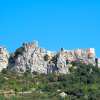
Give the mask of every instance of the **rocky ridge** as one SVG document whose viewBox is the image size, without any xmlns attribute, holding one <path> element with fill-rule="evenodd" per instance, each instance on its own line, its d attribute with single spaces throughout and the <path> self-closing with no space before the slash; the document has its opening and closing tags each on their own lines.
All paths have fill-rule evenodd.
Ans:
<svg viewBox="0 0 100 100">
<path fill-rule="evenodd" d="M 19 48 L 12 54 L 9 55 L 9 54 L 5 48 L 1 47 L 0 48 L 0 71 L 4 68 L 8 68 L 13 71 L 20 73 L 25 73 L 23 72 L 29 71 L 33 73 L 42 73 L 46 74 L 51 73 L 60 73 L 65 74 L 69 73 L 69 67 L 72 67 L 71 62 L 75 61 L 76 62 L 81 61 L 83 63 L 87 64 L 91 64 L 95 65 L 99 61 L 94 59 L 96 58 L 95 50 L 94 48 L 84 49 L 67 50 L 66 50 L 62 48 L 61 49 L 59 52 L 55 52 L 49 51 L 43 48 L 41 48 L 38 46 L 38 42 L 34 41 L 30 43 L 23 43 L 23 45 Z"/>
</svg>

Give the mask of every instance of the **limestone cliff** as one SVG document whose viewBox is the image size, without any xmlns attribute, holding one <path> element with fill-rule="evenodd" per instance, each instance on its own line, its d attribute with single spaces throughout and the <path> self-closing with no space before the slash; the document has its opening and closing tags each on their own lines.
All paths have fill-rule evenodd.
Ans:
<svg viewBox="0 0 100 100">
<path fill-rule="evenodd" d="M 0 49 L 0 71 L 2 71 L 2 69 L 7 68 L 8 64 L 9 54 L 7 50 L 5 50 L 7 49 L 1 46 Z"/>
<path fill-rule="evenodd" d="M 18 72 L 24 73 L 25 72 L 28 70 L 30 70 L 33 74 L 34 72 L 41 73 L 46 73 L 44 74 L 51 73 L 61 73 L 65 74 L 69 73 L 69 67 L 71 66 L 71 62 L 74 61 L 80 61 L 86 64 L 92 63 L 90 64 L 95 64 L 95 50 L 93 48 L 87 49 L 83 49 L 69 50 L 65 50 L 62 48 L 59 52 L 55 52 L 49 51 L 45 49 L 39 47 L 37 42 L 32 42 L 30 43 L 23 43 L 23 44 L 20 48 L 19 47 L 16 51 L 13 56 L 13 59 L 14 63 L 12 67 L 11 66 L 11 70 Z"/>
<path fill-rule="evenodd" d="M 17 49 L 16 50 L 14 53 L 10 54 L 10 58 L 9 55 L 9 54 L 5 48 L 1 47 L 0 48 L 0 71 L 4 68 L 8 68 L 8 69 L 19 73 L 23 73 L 27 71 L 29 71 L 33 73 L 42 73 L 46 74 L 51 73 L 60 73 L 65 74 L 69 73 L 69 67 L 72 67 L 71 62 L 75 61 L 76 62 L 81 62 L 87 64 L 91 64 L 95 65 L 96 64 L 95 59 L 95 50 L 94 48 L 84 49 L 67 50 L 66 50 L 62 48 L 61 49 L 59 52 L 55 52 L 49 51 L 45 49 L 38 46 L 38 42 L 34 41 L 30 43 L 23 43 L 22 46 Z"/>
</svg>

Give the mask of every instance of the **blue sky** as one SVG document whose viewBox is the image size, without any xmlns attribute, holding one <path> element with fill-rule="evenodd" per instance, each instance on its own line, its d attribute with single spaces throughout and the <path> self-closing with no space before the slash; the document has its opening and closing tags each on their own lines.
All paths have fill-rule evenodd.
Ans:
<svg viewBox="0 0 100 100">
<path fill-rule="evenodd" d="M 96 50 L 97 56 L 99 56 L 100 57 L 99 37 L 100 39 L 100 4 L 99 0 L 50 0 L 0 0 L 0 45 L 3 45 L 7 47 L 9 51 L 13 51 L 18 47 L 25 41 L 27 41 L 38 40 L 41 47 L 44 47 L 51 50 L 58 50 L 62 47 L 67 48 L 65 49 L 84 48 L 94 47 Z"/>
</svg>

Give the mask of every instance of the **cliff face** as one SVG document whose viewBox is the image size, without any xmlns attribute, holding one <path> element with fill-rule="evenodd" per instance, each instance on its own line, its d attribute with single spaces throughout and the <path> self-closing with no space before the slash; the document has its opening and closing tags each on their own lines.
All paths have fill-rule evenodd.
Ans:
<svg viewBox="0 0 100 100">
<path fill-rule="evenodd" d="M 14 54 L 13 58 L 14 62 L 13 67 L 12 65 L 11 70 L 19 72 L 23 72 L 22 73 L 27 71 L 28 70 L 29 70 L 34 73 L 34 72 L 41 73 L 46 73 L 44 74 L 51 73 L 61 73 L 66 74 L 70 71 L 68 70 L 71 65 L 70 62 L 75 61 L 81 61 L 86 64 L 91 63 L 91 64 L 95 64 L 95 50 L 93 49 L 87 49 L 83 50 L 85 49 L 68 50 L 61 49 L 60 51 L 55 53 L 39 47 L 37 43 L 35 42 L 31 42 L 33 43 L 24 43 L 19 49 L 18 48 Z"/>
<path fill-rule="evenodd" d="M 45 50 L 38 47 L 38 45 L 33 42 L 34 43 L 30 43 L 26 44 L 28 43 L 23 44 L 23 46 L 17 50 L 16 50 L 14 58 L 15 62 L 14 67 L 13 65 L 12 70 L 19 72 L 25 72 L 26 70 L 30 70 L 31 72 L 46 73 L 47 73 L 47 61 L 44 61 L 44 55 L 46 54 Z"/>
<path fill-rule="evenodd" d="M 64 50 L 63 48 L 58 52 L 52 52 L 45 49 L 39 47 L 37 42 L 32 42 L 30 43 L 23 43 L 23 45 L 19 48 L 11 55 L 10 54 L 10 58 L 9 59 L 9 55 L 7 51 L 6 50 L 6 49 L 1 48 L 0 51 L 0 56 L 2 60 L 0 63 L 0 69 L 1 67 L 0 71 L 4 68 L 8 67 L 10 70 L 15 71 L 21 73 L 23 73 L 27 71 L 27 70 L 33 73 L 35 72 L 40 73 L 48 74 L 49 73 L 61 73 L 65 74 L 69 73 L 69 67 L 73 66 L 71 64 L 72 61 L 77 61 L 75 62 L 81 61 L 83 63 L 88 64 L 90 63 L 95 65 L 95 50 L 92 48 L 88 49 L 84 49 L 68 50 Z M 9 67 L 8 65 L 8 61 L 9 63 Z"/>
<path fill-rule="evenodd" d="M 1 47 L 0 48 L 0 71 L 2 71 L 2 69 L 7 68 L 8 64 L 9 54 L 6 49 L 7 48 Z"/>
</svg>

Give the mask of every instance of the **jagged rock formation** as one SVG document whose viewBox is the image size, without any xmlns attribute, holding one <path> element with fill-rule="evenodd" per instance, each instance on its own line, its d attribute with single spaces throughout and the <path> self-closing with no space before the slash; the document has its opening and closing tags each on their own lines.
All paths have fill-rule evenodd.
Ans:
<svg viewBox="0 0 100 100">
<path fill-rule="evenodd" d="M 91 64 L 95 65 L 95 52 L 94 48 L 89 48 L 91 49 L 81 49 L 71 50 L 67 50 L 61 49 L 61 50 L 58 57 L 57 62 L 57 67 L 59 70 L 58 69 L 59 73 L 64 73 L 65 74 L 69 72 L 69 67 L 72 65 L 70 63 L 74 61 L 76 62 L 80 62 L 80 61 L 85 64 Z"/>
<path fill-rule="evenodd" d="M 14 64 L 12 65 L 11 70 L 18 72 L 22 72 L 23 73 L 27 71 L 28 70 L 30 70 L 33 74 L 34 72 L 41 73 L 46 73 L 44 74 L 51 73 L 61 73 L 65 74 L 69 73 L 69 68 L 71 65 L 70 63 L 73 61 L 81 61 L 86 64 L 92 63 L 90 64 L 95 64 L 95 50 L 93 48 L 87 49 L 83 50 L 85 49 L 69 50 L 64 50 L 63 48 L 58 52 L 55 53 L 39 47 L 37 42 L 33 42 L 31 43 L 24 43 L 21 47 L 17 49 L 13 56 L 13 60 Z"/>
<path fill-rule="evenodd" d="M 13 67 L 11 69 L 18 72 L 25 72 L 26 70 L 30 70 L 32 72 L 45 73 L 46 75 L 48 70 L 47 68 L 49 65 L 49 63 L 48 63 L 52 57 L 53 53 L 49 52 L 46 50 L 38 47 L 38 44 L 34 42 L 30 43 L 24 43 L 22 47 L 16 50 L 14 57 L 14 61 L 15 63 Z M 46 56 L 47 54 L 48 58 Z"/>
<path fill-rule="evenodd" d="M 1 46 L 0 49 L 0 71 L 2 71 L 2 69 L 7 68 L 8 64 L 9 54 L 7 50 L 5 50 L 7 49 Z"/>
<path fill-rule="evenodd" d="M 41 48 L 38 46 L 38 42 L 34 41 L 35 42 L 27 43 L 23 43 L 23 45 L 14 52 L 15 53 L 10 54 L 10 59 L 9 56 L 9 55 L 6 49 L 4 48 L 0 48 L 0 71 L 4 68 L 6 68 L 8 66 L 8 69 L 9 69 L 16 72 L 21 73 L 25 73 L 23 72 L 29 71 L 33 73 L 42 73 L 46 74 L 51 73 L 60 73 L 65 74 L 69 73 L 69 67 L 73 66 L 71 64 L 71 62 L 75 61 L 76 62 L 82 61 L 80 62 L 87 64 L 91 64 L 95 65 L 97 62 L 100 65 L 98 60 L 95 61 L 95 50 L 94 48 L 84 49 L 68 50 L 64 50 L 62 47 L 61 50 L 58 52 L 52 52 L 45 49 Z M 9 63 L 9 67 L 8 65 L 8 61 Z M 9 58 L 9 60 L 7 59 Z"/>
</svg>

